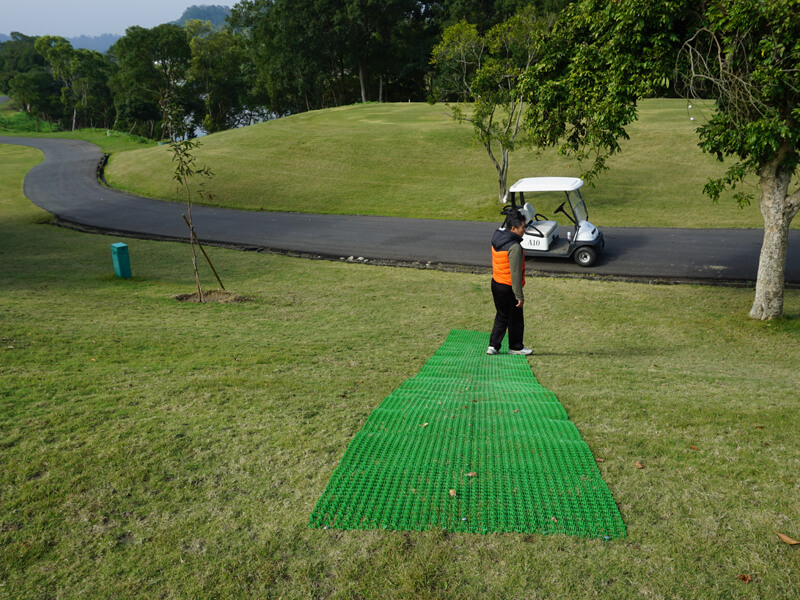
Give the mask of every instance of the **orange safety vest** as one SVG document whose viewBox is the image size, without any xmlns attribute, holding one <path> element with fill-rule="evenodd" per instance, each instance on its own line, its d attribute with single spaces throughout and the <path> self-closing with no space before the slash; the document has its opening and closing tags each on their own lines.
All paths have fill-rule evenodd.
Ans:
<svg viewBox="0 0 800 600">
<path fill-rule="evenodd" d="M 498 251 L 492 246 L 492 256 L 493 278 L 497 283 L 508 285 L 512 285 L 510 262 L 508 258 L 508 251 Z M 522 282 L 523 287 L 525 284 L 525 255 L 523 249 Z"/>
</svg>

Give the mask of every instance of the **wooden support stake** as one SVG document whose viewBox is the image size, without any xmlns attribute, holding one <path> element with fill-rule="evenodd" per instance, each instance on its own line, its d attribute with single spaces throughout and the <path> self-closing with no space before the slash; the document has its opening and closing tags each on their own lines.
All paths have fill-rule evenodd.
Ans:
<svg viewBox="0 0 800 600">
<path fill-rule="evenodd" d="M 225 290 L 224 286 L 221 281 L 210 259 L 206 253 L 195 233 L 193 228 L 190 224 L 185 214 L 181 214 L 188 227 L 190 231 L 192 237 L 196 242 L 202 253 L 206 259 L 219 284 L 223 290 Z"/>
</svg>

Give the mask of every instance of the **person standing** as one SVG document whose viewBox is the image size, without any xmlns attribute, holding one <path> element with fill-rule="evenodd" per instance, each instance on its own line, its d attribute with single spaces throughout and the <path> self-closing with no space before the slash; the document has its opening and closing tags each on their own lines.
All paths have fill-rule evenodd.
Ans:
<svg viewBox="0 0 800 600">
<path fill-rule="evenodd" d="M 495 231 L 492 240 L 492 258 L 493 272 L 491 287 L 496 313 L 487 354 L 494 355 L 499 354 L 503 339 L 507 330 L 509 341 L 509 354 L 530 355 L 533 351 L 523 345 L 524 325 L 523 307 L 524 303 L 523 288 L 525 284 L 525 255 L 520 243 L 525 229 L 525 219 L 517 210 L 509 214 L 503 227 Z"/>
</svg>

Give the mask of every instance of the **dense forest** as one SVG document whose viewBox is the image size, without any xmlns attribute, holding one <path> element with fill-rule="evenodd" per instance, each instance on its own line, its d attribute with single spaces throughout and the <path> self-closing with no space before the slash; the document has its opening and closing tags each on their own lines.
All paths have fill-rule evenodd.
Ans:
<svg viewBox="0 0 800 600">
<path fill-rule="evenodd" d="M 242 0 L 230 10 L 220 6 L 193 6 L 177 21 L 152 28 L 132 27 L 105 52 L 81 48 L 66 39 L 54 36 L 34 37 L 15 32 L 0 47 L 0 92 L 9 95 L 20 109 L 39 120 L 62 129 L 97 127 L 121 130 L 156 139 L 168 137 L 168 113 L 186 123 L 188 131 L 217 132 L 268 118 L 322 108 L 371 101 L 426 101 L 434 92 L 438 75 L 431 63 L 431 53 L 447 28 L 462 21 L 474 24 L 483 33 L 525 8 L 543 16 L 557 14 L 570 0 Z"/>
</svg>

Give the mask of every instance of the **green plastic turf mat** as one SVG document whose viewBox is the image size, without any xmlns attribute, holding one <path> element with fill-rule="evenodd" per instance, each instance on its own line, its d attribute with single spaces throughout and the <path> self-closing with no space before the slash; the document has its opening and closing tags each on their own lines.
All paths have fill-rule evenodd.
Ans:
<svg viewBox="0 0 800 600">
<path fill-rule="evenodd" d="M 455 532 L 561 533 L 604 539 L 626 537 L 625 525 L 590 450 L 553 393 L 539 385 L 525 357 L 506 354 L 486 356 L 489 334 L 455 330 L 415 376 L 402 384 L 372 412 L 361 431 L 353 438 L 310 517 L 309 526 L 318 528 L 416 530 L 440 528 Z"/>
</svg>

